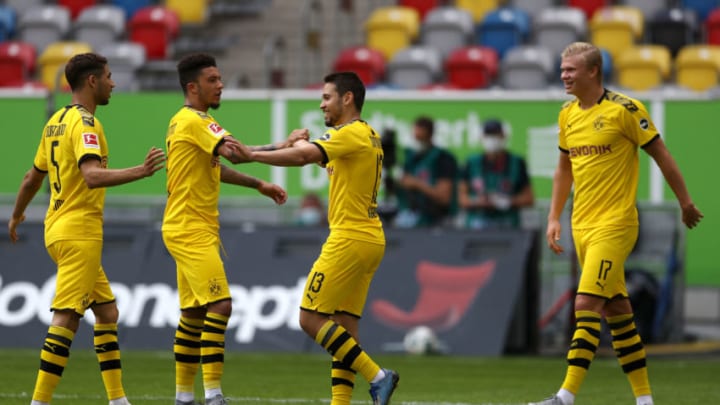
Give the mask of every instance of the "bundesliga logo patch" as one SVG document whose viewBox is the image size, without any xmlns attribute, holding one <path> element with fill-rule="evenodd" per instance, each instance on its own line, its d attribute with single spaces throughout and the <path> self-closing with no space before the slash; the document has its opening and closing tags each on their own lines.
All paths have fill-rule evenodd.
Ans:
<svg viewBox="0 0 720 405">
<path fill-rule="evenodd" d="M 208 128 L 216 135 L 220 136 L 224 134 L 226 132 L 219 124 L 215 123 L 212 123 L 208 125 Z"/>
<path fill-rule="evenodd" d="M 83 133 L 82 135 L 85 148 L 101 149 L 100 148 L 98 139 L 98 135 L 93 133 Z"/>
</svg>

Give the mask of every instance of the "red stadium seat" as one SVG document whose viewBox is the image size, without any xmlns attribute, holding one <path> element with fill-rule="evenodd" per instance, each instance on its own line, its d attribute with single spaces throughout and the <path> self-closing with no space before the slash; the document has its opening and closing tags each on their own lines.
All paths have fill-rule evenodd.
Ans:
<svg viewBox="0 0 720 405">
<path fill-rule="evenodd" d="M 707 32 L 707 43 L 714 45 L 720 45 L 720 8 L 716 8 L 709 14 L 707 19 L 705 23 Z"/>
<path fill-rule="evenodd" d="M 347 47 L 339 53 L 334 62 L 333 67 L 334 71 L 351 71 L 356 73 L 366 86 L 374 84 L 383 80 L 385 73 L 385 68 L 386 62 L 383 55 L 380 51 L 364 46 Z"/>
<path fill-rule="evenodd" d="M 431 10 L 441 5 L 442 1 L 440 0 L 399 0 L 397 5 L 413 8 L 417 10 L 419 14 L 420 20 L 421 22 L 427 13 Z"/>
<path fill-rule="evenodd" d="M 606 6 L 612 5 L 612 0 L 568 0 L 567 3 L 568 6 L 578 8 L 585 12 L 587 19 L 590 20 L 594 14 L 596 10 Z"/>
<path fill-rule="evenodd" d="M 4 87 L 21 85 L 23 83 L 30 80 L 35 71 L 36 59 L 36 50 L 31 44 L 18 41 L 8 41 L 0 43 L 0 86 Z"/>
<path fill-rule="evenodd" d="M 74 19 L 79 16 L 79 15 L 84 9 L 97 4 L 97 0 L 58 0 L 57 4 L 68 8 L 71 14 L 71 18 Z"/>
<path fill-rule="evenodd" d="M 448 81 L 451 85 L 464 89 L 471 89 L 484 88 L 488 87 L 497 76 L 499 61 L 498 55 L 496 51 L 490 47 L 476 46 L 468 46 L 453 51 L 448 57 L 445 68 Z"/>
<path fill-rule="evenodd" d="M 175 12 L 165 7 L 159 6 L 150 6 L 138 10 L 132 17 L 129 24 L 130 37 L 130 41 L 142 44 L 146 50 L 146 55 L 149 60 L 166 59 L 170 56 L 170 46 L 173 40 L 177 38 L 179 32 L 180 22 L 179 18 Z"/>
</svg>

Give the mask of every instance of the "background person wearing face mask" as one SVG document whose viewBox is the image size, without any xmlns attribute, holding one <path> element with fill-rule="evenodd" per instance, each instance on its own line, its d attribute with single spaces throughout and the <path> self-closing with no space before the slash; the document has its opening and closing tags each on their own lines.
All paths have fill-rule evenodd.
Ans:
<svg viewBox="0 0 720 405">
<path fill-rule="evenodd" d="M 506 148 L 507 138 L 501 122 L 492 118 L 484 123 L 482 136 L 483 152 L 468 157 L 465 167 L 461 171 L 458 187 L 458 200 L 460 208 L 465 210 L 465 226 L 472 229 L 495 228 L 514 228 L 520 225 L 520 208 L 533 206 L 534 195 L 527 171 L 526 163 L 523 158 L 510 152 Z"/>
<path fill-rule="evenodd" d="M 310 227 L 327 225 L 327 220 L 323 203 L 318 195 L 314 193 L 306 193 L 303 197 L 296 215 L 295 221 L 297 225 Z"/>
<path fill-rule="evenodd" d="M 415 120 L 413 129 L 416 142 L 418 146 L 416 150 L 405 150 L 403 174 L 397 185 L 397 194 L 399 211 L 394 222 L 396 227 L 430 227 L 446 225 L 451 222 L 456 211 L 456 181 L 458 169 L 457 162 L 454 156 L 446 150 L 437 146 L 433 142 L 434 123 L 432 119 L 426 116 L 420 116 Z"/>
</svg>

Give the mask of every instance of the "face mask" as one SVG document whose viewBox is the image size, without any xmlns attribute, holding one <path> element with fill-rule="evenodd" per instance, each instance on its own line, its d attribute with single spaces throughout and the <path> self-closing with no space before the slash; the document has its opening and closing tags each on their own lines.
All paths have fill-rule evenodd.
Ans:
<svg viewBox="0 0 720 405">
<path fill-rule="evenodd" d="M 318 209 L 311 207 L 301 208 L 298 218 L 300 224 L 306 226 L 313 226 L 321 224 L 322 214 Z"/>
<path fill-rule="evenodd" d="M 493 153 L 501 151 L 505 149 L 505 138 L 497 136 L 483 136 L 482 139 L 483 148 L 486 153 Z"/>
</svg>

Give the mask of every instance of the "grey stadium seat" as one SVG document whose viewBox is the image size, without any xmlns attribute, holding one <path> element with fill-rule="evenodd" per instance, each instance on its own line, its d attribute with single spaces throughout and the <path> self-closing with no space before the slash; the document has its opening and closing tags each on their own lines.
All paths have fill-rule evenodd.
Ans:
<svg viewBox="0 0 720 405">
<path fill-rule="evenodd" d="M 74 24 L 74 36 L 76 40 L 88 43 L 96 50 L 105 44 L 115 42 L 125 31 L 126 25 L 126 20 L 125 13 L 122 8 L 111 5 L 97 5 L 84 9 L 80 14 Z"/>
<path fill-rule="evenodd" d="M 144 64 L 146 60 L 145 53 L 145 48 L 140 44 L 132 42 L 115 42 L 105 44 L 98 48 L 98 53 L 106 57 L 112 72 L 112 78 L 115 84 L 115 90 L 124 91 L 135 91 L 140 89 L 140 84 L 137 76 L 137 72 Z"/>
<path fill-rule="evenodd" d="M 71 27 L 71 18 L 70 11 L 65 7 L 54 5 L 43 5 L 26 10 L 21 16 L 18 25 L 18 31 L 19 39 L 34 45 L 39 55 L 51 43 L 59 41 L 65 38 Z"/>
<path fill-rule="evenodd" d="M 454 7 L 439 7 L 430 11 L 425 18 L 421 26 L 421 32 L 422 44 L 428 46 L 436 48 L 441 54 L 444 59 L 454 50 L 472 43 L 474 34 L 474 22 L 471 14 L 465 10 Z"/>
<path fill-rule="evenodd" d="M 503 88 L 514 89 L 544 89 L 552 82 L 552 78 L 555 70 L 555 58 L 549 49 L 537 46 L 527 45 L 513 48 L 508 51 L 502 61 L 502 76 L 501 80 Z"/>
<path fill-rule="evenodd" d="M 550 49 L 557 59 L 566 46 L 573 42 L 586 39 L 588 29 L 587 24 L 586 17 L 583 11 L 577 8 L 569 7 L 554 7 L 543 10 L 533 22 L 536 44 L 549 49 Z"/>
<path fill-rule="evenodd" d="M 398 51 L 387 65 L 386 75 L 388 83 L 392 86 L 402 89 L 417 89 L 431 85 L 437 82 L 442 72 L 442 63 L 441 54 L 436 49 L 425 46 L 413 46 Z"/>
</svg>

